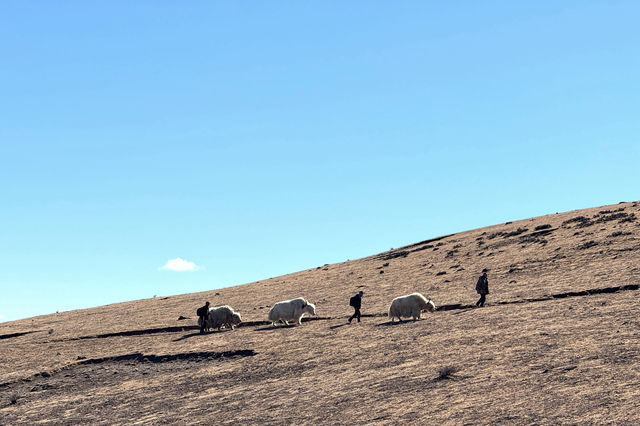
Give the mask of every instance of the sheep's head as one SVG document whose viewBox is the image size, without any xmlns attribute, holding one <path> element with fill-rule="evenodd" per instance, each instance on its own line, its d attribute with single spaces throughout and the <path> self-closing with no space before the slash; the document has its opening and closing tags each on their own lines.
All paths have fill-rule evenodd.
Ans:
<svg viewBox="0 0 640 426">
<path fill-rule="evenodd" d="M 426 310 L 430 312 L 434 312 L 436 309 L 436 307 L 433 301 L 431 300 L 429 300 L 426 307 Z"/>
<path fill-rule="evenodd" d="M 315 305 L 311 303 L 307 303 L 303 308 L 303 312 L 312 315 L 316 315 L 316 312 Z"/>
<path fill-rule="evenodd" d="M 241 315 L 238 313 L 234 313 L 232 316 L 232 324 L 236 325 L 241 323 Z"/>
</svg>

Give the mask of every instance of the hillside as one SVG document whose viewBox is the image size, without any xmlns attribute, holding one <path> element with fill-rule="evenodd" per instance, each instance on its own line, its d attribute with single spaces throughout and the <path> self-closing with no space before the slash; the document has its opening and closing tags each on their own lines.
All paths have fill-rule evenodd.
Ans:
<svg viewBox="0 0 640 426">
<path fill-rule="evenodd" d="M 509 423 L 640 423 L 640 402 L 636 391 L 640 378 L 640 289 L 640 201 L 531 218 L 439 237 L 361 259 L 327 265 L 253 283 L 206 292 L 148 299 L 44 316 L 0 324 L 0 423 L 172 423 L 325 424 L 348 423 Z M 193 312 L 206 299 L 214 305 L 229 304 L 242 314 L 245 322 L 235 330 L 198 335 Z M 297 327 L 272 327 L 264 322 L 272 303 L 302 295 L 317 305 L 317 317 Z M 418 321 L 390 325 L 385 313 L 393 297 L 417 291 L 433 299 L 440 309 Z M 469 308 L 476 301 L 475 282 L 482 268 L 488 268 L 490 293 L 484 308 Z M 350 295 L 364 289 L 362 324 L 345 324 L 352 310 L 347 304 Z"/>
</svg>

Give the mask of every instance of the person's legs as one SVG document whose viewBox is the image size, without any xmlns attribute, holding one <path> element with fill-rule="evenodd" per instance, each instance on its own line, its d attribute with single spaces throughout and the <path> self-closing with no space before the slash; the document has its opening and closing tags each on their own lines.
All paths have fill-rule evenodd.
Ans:
<svg viewBox="0 0 640 426">
<path fill-rule="evenodd" d="M 200 331 L 201 334 L 204 334 L 204 332 L 206 324 L 205 317 L 200 317 L 201 322 Z"/>
<path fill-rule="evenodd" d="M 486 297 L 486 295 L 485 294 L 481 294 L 481 296 L 479 300 L 477 301 L 476 306 L 480 306 L 480 307 L 484 306 L 485 301 Z"/>
<path fill-rule="evenodd" d="M 354 314 L 348 319 L 348 321 L 350 324 L 352 320 L 357 317 L 358 319 L 358 323 L 360 320 L 360 314 L 359 309 L 355 308 Z"/>
</svg>

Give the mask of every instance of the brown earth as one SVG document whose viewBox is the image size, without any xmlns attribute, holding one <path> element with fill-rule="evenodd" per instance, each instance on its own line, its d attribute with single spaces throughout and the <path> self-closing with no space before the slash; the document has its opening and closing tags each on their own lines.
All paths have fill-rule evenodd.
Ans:
<svg viewBox="0 0 640 426">
<path fill-rule="evenodd" d="M 55 423 L 141 424 L 148 423 L 330 424 L 343 423 L 505 424 L 604 423 L 640 424 L 640 323 L 638 303 L 640 278 L 640 202 L 633 202 L 539 217 L 455 234 L 397 249 L 366 258 L 329 265 L 245 285 L 199 293 L 149 299 L 43 316 L 0 324 L 0 424 Z M 229 304 L 243 315 L 244 324 L 235 330 L 198 335 L 193 312 L 206 298 L 215 305 Z M 264 322 L 269 308 L 276 301 L 302 296 L 317 304 L 318 317 L 299 326 L 274 328 Z M 390 325 L 385 313 L 392 298 L 418 290 L 442 308 L 418 321 Z M 485 308 L 469 308 L 475 301 L 474 283 L 482 268 L 488 268 L 490 294 Z M 345 324 L 352 310 L 347 304 L 349 297 L 361 288 L 365 292 L 362 323 Z"/>
</svg>

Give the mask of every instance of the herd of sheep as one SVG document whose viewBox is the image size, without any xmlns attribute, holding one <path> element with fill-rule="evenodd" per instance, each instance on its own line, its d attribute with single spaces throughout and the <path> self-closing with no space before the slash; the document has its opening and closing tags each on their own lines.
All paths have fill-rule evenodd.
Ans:
<svg viewBox="0 0 640 426">
<path fill-rule="evenodd" d="M 289 320 L 300 325 L 302 318 L 305 314 L 312 315 L 316 315 L 316 308 L 314 304 L 301 297 L 295 299 L 278 302 L 268 311 L 268 319 L 275 327 L 279 322 L 289 326 Z M 413 293 L 408 295 L 397 297 L 392 301 L 388 311 L 389 318 L 394 322 L 396 317 L 401 322 L 403 317 L 412 317 L 414 321 L 420 318 L 423 311 L 435 312 L 436 307 L 433 301 L 418 293 Z M 213 329 L 217 328 L 219 330 L 223 327 L 232 329 L 242 321 L 240 313 L 236 312 L 228 305 L 210 308 L 204 329 Z M 198 322 L 201 327 L 202 318 L 199 318 Z"/>
</svg>

